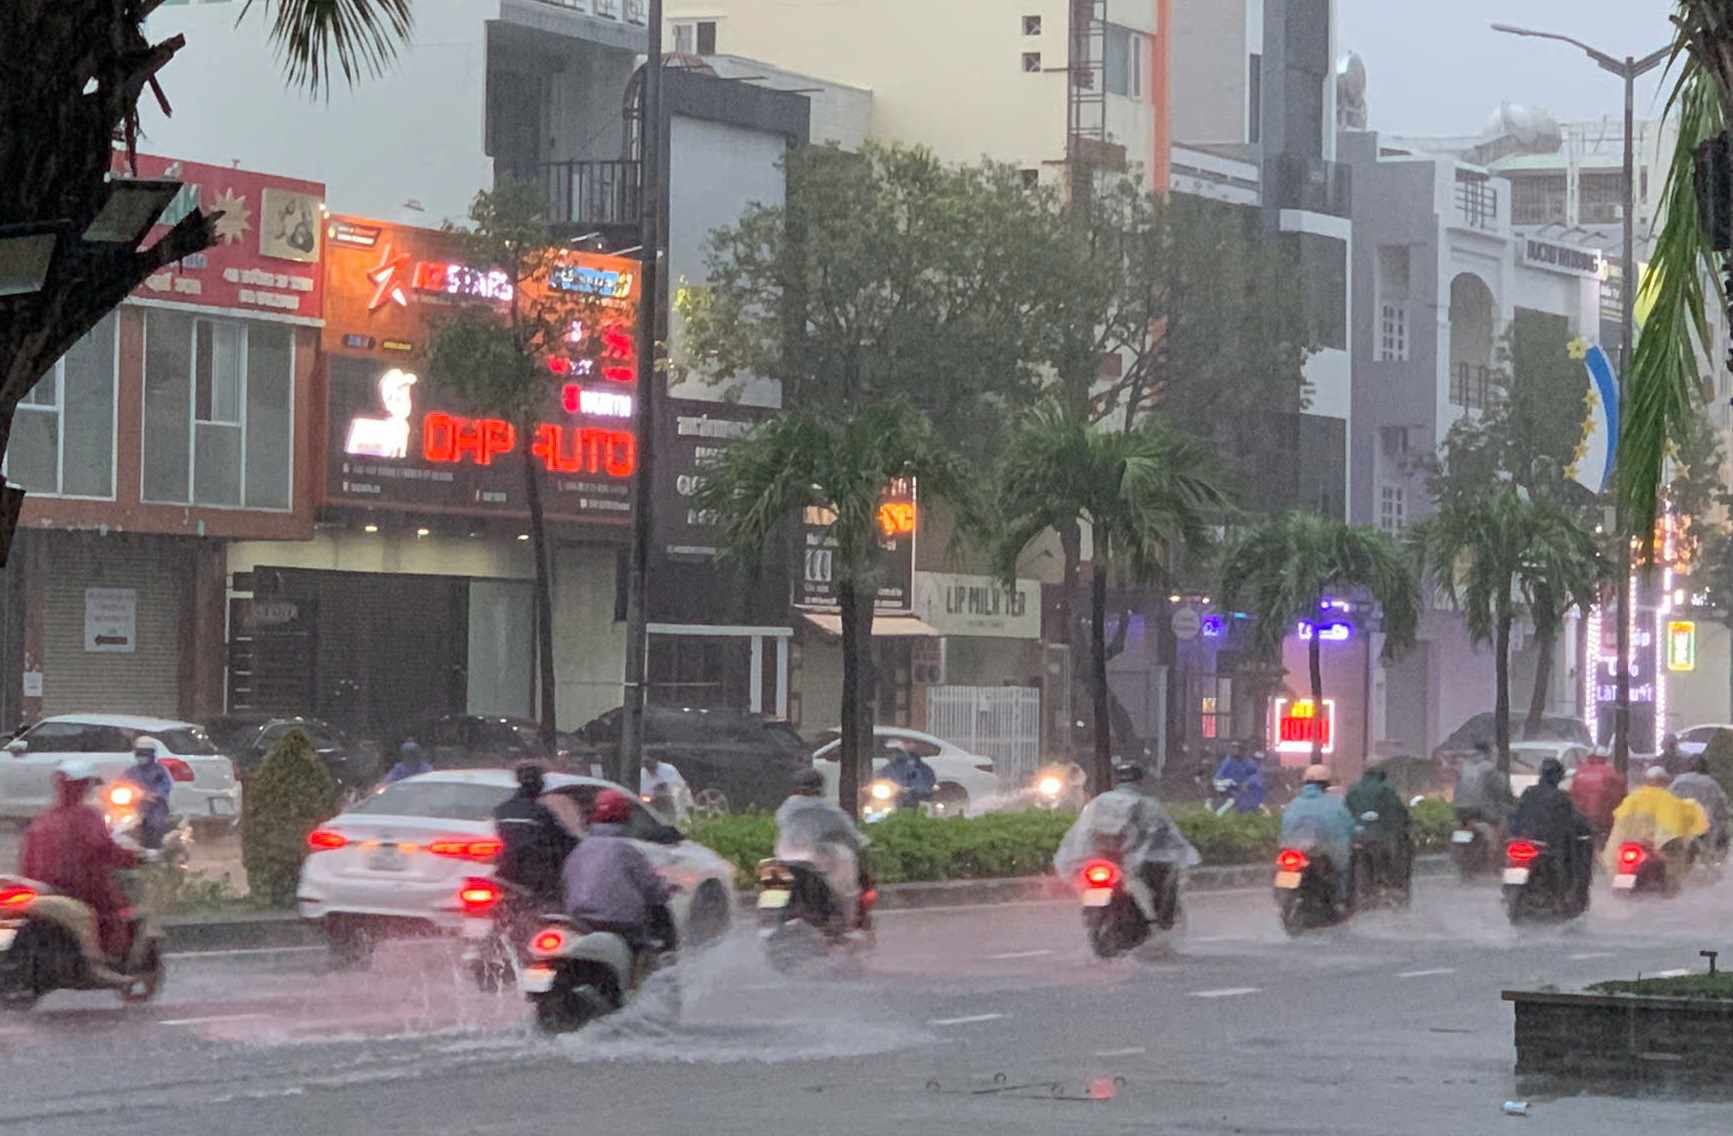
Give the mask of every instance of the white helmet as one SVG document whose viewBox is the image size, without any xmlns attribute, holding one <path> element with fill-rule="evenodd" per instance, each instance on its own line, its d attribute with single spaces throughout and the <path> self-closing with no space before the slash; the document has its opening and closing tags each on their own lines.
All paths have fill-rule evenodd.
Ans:
<svg viewBox="0 0 1733 1136">
<path fill-rule="evenodd" d="M 102 779 L 94 763 L 86 758 L 66 758 L 57 765 L 57 772 L 62 779 L 68 782 L 95 781 Z"/>
<path fill-rule="evenodd" d="M 133 754 L 138 755 L 147 753 L 155 757 L 161 757 L 166 751 L 162 743 L 154 737 L 147 735 L 140 735 L 133 741 Z"/>
</svg>

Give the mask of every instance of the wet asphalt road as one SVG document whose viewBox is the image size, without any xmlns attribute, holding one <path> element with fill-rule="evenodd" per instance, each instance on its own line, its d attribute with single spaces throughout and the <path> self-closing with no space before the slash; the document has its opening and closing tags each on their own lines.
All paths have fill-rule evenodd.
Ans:
<svg viewBox="0 0 1733 1136">
<path fill-rule="evenodd" d="M 989 1129 L 999 1136 L 1055 1133 L 1479 1133 L 1511 1130 L 1593 1136 L 1667 1125 L 1669 1133 L 1726 1131 L 1733 1106 L 1599 1095 L 1539 1096 L 1512 1076 L 1511 1012 L 1499 991 L 1701 966 L 1698 949 L 1732 947 L 1733 880 L 1670 901 L 1622 903 L 1601 891 L 1587 920 L 1569 928 L 1516 933 L 1504 923 L 1493 887 L 1427 882 L 1409 914 L 1372 914 L 1351 927 L 1291 941 L 1281 934 L 1266 890 L 1192 897 L 1184 936 L 1167 956 L 1102 963 L 1088 957 L 1074 908 L 1052 904 L 887 915 L 863 973 L 788 980 L 768 970 L 748 933 L 685 965 L 679 1018 L 647 1000 L 583 1034 L 553 1040 L 534 1035 L 519 997 L 483 995 L 468 987 L 447 944 L 407 944 L 382 951 L 370 973 L 330 974 L 318 950 L 177 957 L 160 1001 L 124 1009 L 104 994 L 54 994 L 28 1014 L 0 1018 L 1 1133 L 485 1134 L 496 1133 L 917 1134 Z M 1528 1118 L 1504 1117 L 1501 1102 L 1519 1095 L 1532 1101 Z"/>
</svg>

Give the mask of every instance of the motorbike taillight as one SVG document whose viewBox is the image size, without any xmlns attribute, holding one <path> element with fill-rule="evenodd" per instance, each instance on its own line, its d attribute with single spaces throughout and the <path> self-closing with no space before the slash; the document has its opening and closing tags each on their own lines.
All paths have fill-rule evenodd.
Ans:
<svg viewBox="0 0 1733 1136">
<path fill-rule="evenodd" d="M 1618 854 L 1618 861 L 1622 871 L 1633 872 L 1637 870 L 1647 858 L 1649 852 L 1641 843 L 1627 842 L 1620 846 Z"/>
<path fill-rule="evenodd" d="M 1082 879 L 1087 886 L 1101 888 L 1114 886 L 1119 878 L 1120 871 L 1117 865 L 1105 860 L 1097 860 L 1089 863 L 1082 869 Z"/>
<path fill-rule="evenodd" d="M 1289 872 L 1299 872 L 1305 870 L 1310 860 L 1305 853 L 1297 849 L 1282 849 L 1279 853 L 1277 859 L 1277 866 L 1279 870 Z"/>
<path fill-rule="evenodd" d="M 1512 865 L 1521 866 L 1527 866 L 1539 857 L 1541 848 L 1533 842 L 1525 840 L 1512 840 L 1507 844 L 1506 851 L 1507 859 Z"/>
</svg>

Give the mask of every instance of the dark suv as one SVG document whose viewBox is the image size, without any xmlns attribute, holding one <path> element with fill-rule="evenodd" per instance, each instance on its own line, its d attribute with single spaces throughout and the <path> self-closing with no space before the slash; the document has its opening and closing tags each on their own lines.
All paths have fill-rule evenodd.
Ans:
<svg viewBox="0 0 1733 1136">
<path fill-rule="evenodd" d="M 252 775 L 270 752 L 290 730 L 299 729 L 307 736 L 317 755 L 325 764 L 341 789 L 366 789 L 376 783 L 382 773 L 377 747 L 369 743 L 358 742 L 330 723 L 314 718 L 256 713 L 237 713 L 214 719 L 207 724 L 207 732 L 220 751 L 231 758 L 238 776 L 244 780 Z"/>
<path fill-rule="evenodd" d="M 700 802 L 731 811 L 773 808 L 787 797 L 794 772 L 811 766 L 810 747 L 787 722 L 742 710 L 651 706 L 645 710 L 645 752 L 676 767 Z M 576 733 L 581 745 L 594 748 L 597 757 L 611 764 L 618 750 L 621 712 L 617 707 L 593 720 Z"/>
<path fill-rule="evenodd" d="M 421 720 L 403 732 L 398 741 L 415 739 L 434 769 L 509 768 L 519 761 L 532 759 L 546 763 L 552 768 L 564 770 L 570 766 L 570 756 L 562 747 L 551 754 L 541 741 L 539 724 L 527 720 L 503 716 L 463 714 L 448 714 Z M 397 759 L 397 743 L 385 757 L 387 769 Z"/>
</svg>

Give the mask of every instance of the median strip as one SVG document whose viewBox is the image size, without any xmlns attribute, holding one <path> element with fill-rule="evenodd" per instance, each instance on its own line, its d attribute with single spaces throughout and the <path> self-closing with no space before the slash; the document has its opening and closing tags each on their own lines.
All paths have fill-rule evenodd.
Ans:
<svg viewBox="0 0 1733 1136">
<path fill-rule="evenodd" d="M 1197 998 L 1212 999 L 1244 996 L 1261 992 L 1261 988 L 1249 987 L 1235 987 L 1191 992 L 1188 996 Z"/>
<path fill-rule="evenodd" d="M 1051 949 L 1032 950 L 1003 953 L 986 956 L 989 961 L 1003 961 L 1024 959 L 1048 956 L 1054 953 Z"/>
<path fill-rule="evenodd" d="M 930 1020 L 927 1024 L 936 1027 L 950 1026 L 980 1023 L 1002 1019 L 1007 1015 L 1000 1013 L 981 1014 L 952 1018 Z"/>
</svg>

